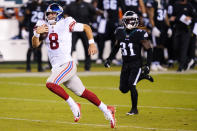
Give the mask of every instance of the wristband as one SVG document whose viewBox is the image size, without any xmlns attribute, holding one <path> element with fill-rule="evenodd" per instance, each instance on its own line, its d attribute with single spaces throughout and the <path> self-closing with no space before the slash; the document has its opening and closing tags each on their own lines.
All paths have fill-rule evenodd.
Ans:
<svg viewBox="0 0 197 131">
<path fill-rule="evenodd" d="M 40 34 L 36 33 L 36 32 L 35 30 L 34 35 L 35 37 L 39 38 L 40 36 Z"/>
<path fill-rule="evenodd" d="M 89 43 L 90 44 L 94 43 L 94 39 L 91 39 L 88 41 Z"/>
</svg>

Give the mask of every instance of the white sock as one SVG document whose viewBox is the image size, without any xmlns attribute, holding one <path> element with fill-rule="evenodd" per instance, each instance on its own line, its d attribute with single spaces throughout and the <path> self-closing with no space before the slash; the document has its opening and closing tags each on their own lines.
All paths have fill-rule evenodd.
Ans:
<svg viewBox="0 0 197 131">
<path fill-rule="evenodd" d="M 101 102 L 99 106 L 98 106 L 100 110 L 107 114 L 108 110 L 106 105 L 102 102 Z"/>
<path fill-rule="evenodd" d="M 109 120 L 113 119 L 110 111 L 108 110 L 106 105 L 105 104 L 101 102 L 102 103 L 98 106 L 100 110 L 104 112 L 104 115 L 107 120 Z"/>
<path fill-rule="evenodd" d="M 70 107 L 75 107 L 76 105 L 75 101 L 69 96 L 69 97 L 66 101 Z"/>
</svg>

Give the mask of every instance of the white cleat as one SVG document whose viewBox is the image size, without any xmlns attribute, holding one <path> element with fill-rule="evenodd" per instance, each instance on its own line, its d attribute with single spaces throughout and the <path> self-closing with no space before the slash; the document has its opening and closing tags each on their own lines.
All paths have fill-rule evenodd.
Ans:
<svg viewBox="0 0 197 131">
<path fill-rule="evenodd" d="M 115 128 L 116 121 L 115 118 L 115 111 L 116 111 L 114 106 L 107 106 L 108 112 L 109 110 L 108 114 L 104 114 L 106 118 L 106 119 L 110 120 L 110 122 L 111 128 Z"/>
<path fill-rule="evenodd" d="M 194 59 L 191 59 L 190 62 L 189 62 L 186 70 L 189 70 L 194 63 L 195 62 Z"/>
<path fill-rule="evenodd" d="M 74 116 L 74 121 L 77 122 L 78 122 L 81 117 L 81 105 L 79 103 L 75 103 L 78 105 L 74 108 L 71 108 L 72 111 Z"/>
</svg>

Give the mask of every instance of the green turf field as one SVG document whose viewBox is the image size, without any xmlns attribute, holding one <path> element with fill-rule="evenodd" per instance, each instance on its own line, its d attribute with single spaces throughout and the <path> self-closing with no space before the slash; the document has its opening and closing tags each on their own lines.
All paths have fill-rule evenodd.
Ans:
<svg viewBox="0 0 197 131">
<path fill-rule="evenodd" d="M 115 130 L 133 131 L 150 130 L 156 131 L 161 130 L 177 131 L 181 130 L 186 131 L 190 131 L 197 130 L 197 73 L 174 73 L 170 72 L 166 74 L 152 74 L 155 80 L 154 84 L 144 80 L 138 84 L 139 98 L 139 115 L 133 116 L 127 116 L 124 114 L 130 110 L 130 99 L 129 94 L 121 94 L 118 89 L 119 79 L 117 72 L 113 74 L 111 71 L 119 71 L 121 66 L 114 66 L 110 69 L 106 69 L 101 66 L 93 64 L 92 71 L 88 74 L 93 74 L 93 76 L 83 76 L 83 62 L 78 68 L 79 74 L 85 86 L 90 90 L 96 93 L 101 100 L 107 104 L 116 106 L 116 113 L 117 125 Z M 14 75 L 18 77 L 13 77 L 12 73 L 21 73 L 25 72 L 25 64 L 18 64 L 9 63 L 5 64 L 0 64 L 0 130 L 5 131 L 30 131 L 45 130 L 49 131 L 70 130 L 76 131 L 77 130 L 84 131 L 99 130 L 97 131 L 106 130 L 111 130 L 108 121 L 104 119 L 103 113 L 97 108 L 86 100 L 83 99 L 76 96 L 71 92 L 66 89 L 67 92 L 78 102 L 82 104 L 82 118 L 78 123 L 74 123 L 72 113 L 67 104 L 61 99 L 49 91 L 45 86 L 45 82 L 47 78 L 47 73 L 41 77 L 43 73 L 39 74 L 34 77 L 30 77 L 32 73 L 26 74 L 27 77 L 20 77 L 16 74 Z M 105 72 L 113 75 L 96 75 L 94 71 L 101 72 Z M 32 72 L 36 73 L 36 64 L 33 64 Z M 5 73 L 9 75 L 6 77 L 2 76 Z M 50 72 L 50 69 L 44 72 Z M 170 70 L 175 70 L 175 68 Z"/>
<path fill-rule="evenodd" d="M 169 131 L 192 131 L 197 130 L 197 73 L 187 74 L 180 73 L 178 74 L 154 74 L 155 83 L 151 83 L 145 80 L 140 82 L 137 87 L 139 94 L 139 115 L 131 116 L 126 116 L 126 112 L 130 111 L 130 99 L 129 94 L 121 94 L 118 89 L 119 81 L 119 75 L 80 76 L 80 77 L 86 87 L 97 95 L 104 103 L 116 106 L 116 114 L 117 124 L 116 129 L 111 129 L 108 121 L 104 119 L 104 115 L 98 108 L 91 104 L 86 100 L 78 97 L 68 90 L 66 90 L 77 102 L 81 103 L 82 109 L 82 117 L 78 123 L 74 123 L 73 115 L 66 102 L 48 90 L 45 86 L 46 77 L 20 77 L 0 77 L 0 131 L 71 131 L 78 131 L 76 130 L 84 131 L 102 131 L 106 130 L 129 131 L 146 131 L 144 130 L 158 131 L 162 130 Z"/>
</svg>

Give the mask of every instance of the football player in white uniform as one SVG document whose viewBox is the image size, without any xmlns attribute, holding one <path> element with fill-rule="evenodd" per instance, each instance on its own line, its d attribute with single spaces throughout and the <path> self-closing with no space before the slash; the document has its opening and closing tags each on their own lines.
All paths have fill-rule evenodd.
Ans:
<svg viewBox="0 0 197 131">
<path fill-rule="evenodd" d="M 89 50 L 88 48 L 89 55 L 93 55 L 97 53 L 97 49 L 94 43 L 93 34 L 92 36 L 92 31 L 89 25 L 78 23 L 71 17 L 63 18 L 63 11 L 62 7 L 57 4 L 52 4 L 48 6 L 48 7 L 45 13 L 45 20 L 39 21 L 37 22 L 36 27 L 34 31 L 34 35 L 32 38 L 32 43 L 33 47 L 38 47 L 40 44 L 39 37 L 43 34 L 47 34 L 45 40 L 48 50 L 48 55 L 50 62 L 52 66 L 52 72 L 46 83 L 46 87 L 54 93 L 62 98 L 67 102 L 71 109 L 73 113 L 75 121 L 76 123 L 80 118 L 80 104 L 76 103 L 65 91 L 60 85 L 62 83 L 69 89 L 77 95 L 88 100 L 95 105 L 102 111 L 103 111 L 105 116 L 110 120 L 111 128 L 115 128 L 115 108 L 112 106 L 107 106 L 102 102 L 98 98 L 94 93 L 86 89 L 79 78 L 76 74 L 77 69 L 76 65 L 72 59 L 71 54 L 72 36 L 72 32 L 80 32 L 85 31 L 86 34 L 89 41 Z"/>
</svg>

